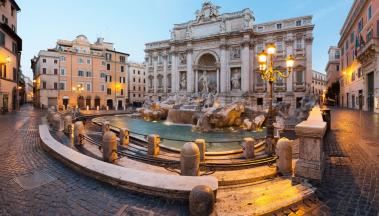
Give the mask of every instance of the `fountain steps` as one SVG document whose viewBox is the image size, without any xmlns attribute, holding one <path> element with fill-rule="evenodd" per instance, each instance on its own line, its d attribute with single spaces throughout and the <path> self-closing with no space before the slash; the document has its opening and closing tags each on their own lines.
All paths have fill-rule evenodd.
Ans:
<svg viewBox="0 0 379 216">
<path fill-rule="evenodd" d="M 298 184 L 293 186 L 291 182 L 291 179 L 278 177 L 272 180 L 268 180 L 260 181 L 250 184 L 230 186 L 224 186 L 219 188 L 217 195 L 216 211 L 218 215 L 267 215 L 280 212 L 284 209 L 287 209 L 300 203 L 314 195 L 315 189 L 309 185 Z"/>
</svg>

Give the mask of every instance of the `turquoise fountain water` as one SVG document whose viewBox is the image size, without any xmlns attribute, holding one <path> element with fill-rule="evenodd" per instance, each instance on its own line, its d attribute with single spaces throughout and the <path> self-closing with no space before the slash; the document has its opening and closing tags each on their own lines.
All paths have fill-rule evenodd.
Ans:
<svg viewBox="0 0 379 216">
<path fill-rule="evenodd" d="M 119 115 L 115 116 L 103 116 L 92 120 L 95 122 L 100 122 L 109 121 L 110 125 L 119 128 L 128 128 L 132 136 L 140 137 L 145 135 L 154 134 L 159 134 L 162 140 L 161 145 L 171 148 L 179 150 L 185 142 L 193 141 L 199 138 L 206 140 L 206 152 L 220 152 L 237 151 L 242 149 L 241 142 L 245 137 L 253 137 L 256 139 L 264 138 L 265 134 L 265 130 L 256 132 L 247 131 L 231 128 L 227 128 L 222 131 L 206 132 L 207 133 L 193 130 L 191 125 L 184 125 L 172 124 L 161 121 L 147 121 L 137 118 L 133 118 L 123 115 Z"/>
</svg>

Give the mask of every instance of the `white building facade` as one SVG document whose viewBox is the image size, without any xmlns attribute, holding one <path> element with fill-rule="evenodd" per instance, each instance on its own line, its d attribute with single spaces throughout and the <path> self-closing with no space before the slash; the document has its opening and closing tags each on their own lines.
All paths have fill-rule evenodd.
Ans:
<svg viewBox="0 0 379 216">
<path fill-rule="evenodd" d="M 257 54 L 264 49 L 267 44 L 275 43 L 277 47 L 277 55 L 275 59 L 275 69 L 283 72 L 286 71 L 285 59 L 290 54 L 294 56 L 296 61 L 293 73 L 287 80 L 279 79 L 274 85 L 274 101 L 288 101 L 294 106 L 305 94 L 310 93 L 312 78 L 312 59 L 313 25 L 311 16 L 300 17 L 259 24 L 254 23 L 255 19 L 251 9 L 245 9 L 231 13 L 220 14 L 217 6 L 209 2 L 204 2 L 200 11 L 196 11 L 196 19 L 180 24 L 175 24 L 171 32 L 171 39 L 146 44 L 145 52 L 147 87 L 147 97 L 158 101 L 172 94 L 179 94 L 188 95 L 210 93 L 217 94 L 223 103 L 228 103 L 243 98 L 251 99 L 252 104 L 265 105 L 268 100 L 268 84 L 262 80 L 258 72 Z"/>
</svg>

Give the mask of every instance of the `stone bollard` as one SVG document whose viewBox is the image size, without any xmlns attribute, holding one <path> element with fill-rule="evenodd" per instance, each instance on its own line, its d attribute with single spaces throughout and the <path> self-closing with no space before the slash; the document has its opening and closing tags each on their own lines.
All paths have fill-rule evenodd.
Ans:
<svg viewBox="0 0 379 216">
<path fill-rule="evenodd" d="M 199 149 L 200 153 L 200 161 L 205 161 L 205 154 L 206 150 L 205 141 L 204 139 L 196 139 L 195 142 Z"/>
<path fill-rule="evenodd" d="M 106 106 L 106 110 L 108 111 L 109 110 L 109 106 Z"/>
<path fill-rule="evenodd" d="M 148 136 L 148 155 L 155 156 L 159 154 L 160 150 L 159 143 L 160 145 L 160 136 L 156 134 L 152 134 Z"/>
<path fill-rule="evenodd" d="M 244 150 L 243 154 L 246 159 L 254 159 L 255 155 L 254 153 L 255 147 L 255 142 L 254 138 L 244 138 Z"/>
<path fill-rule="evenodd" d="M 193 188 L 190 193 L 189 198 L 189 207 L 190 213 L 191 215 L 202 216 L 208 216 L 212 214 L 214 210 L 215 200 L 215 196 L 212 190 L 209 186 L 203 185 L 198 185 Z"/>
<path fill-rule="evenodd" d="M 89 105 L 87 105 L 86 108 L 87 111 L 89 111 Z"/>
<path fill-rule="evenodd" d="M 277 162 L 278 172 L 284 175 L 287 174 L 292 174 L 292 141 L 284 137 L 284 138 L 279 139 L 279 140 L 276 146 L 276 154 L 278 157 Z"/>
<path fill-rule="evenodd" d="M 63 131 L 63 127 L 61 117 L 58 113 L 55 113 L 52 118 L 52 126 L 54 130 L 59 131 Z"/>
<path fill-rule="evenodd" d="M 99 111 L 100 107 L 98 106 L 97 105 L 96 110 Z"/>
<path fill-rule="evenodd" d="M 70 115 L 66 115 L 64 118 L 64 133 L 69 134 L 71 133 L 72 129 L 72 116 Z"/>
<path fill-rule="evenodd" d="M 106 121 L 102 123 L 102 136 L 104 136 L 105 132 L 110 131 L 110 128 L 109 123 L 110 122 Z"/>
<path fill-rule="evenodd" d="M 181 170 L 181 175 L 186 176 L 197 176 L 199 175 L 200 161 L 200 152 L 198 147 L 195 143 L 191 142 L 186 142 L 183 146 L 181 150 L 180 164 Z"/>
<path fill-rule="evenodd" d="M 119 131 L 119 135 L 120 145 L 127 146 L 129 143 L 129 132 L 127 128 L 121 128 Z"/>
<path fill-rule="evenodd" d="M 81 145 L 82 143 L 80 136 L 84 135 L 84 125 L 82 121 L 77 121 L 76 123 L 75 121 L 74 128 L 74 144 L 77 145 Z"/>
<path fill-rule="evenodd" d="M 116 161 L 118 157 L 117 154 L 117 143 L 116 136 L 113 132 L 109 131 L 107 131 L 103 136 L 102 145 L 103 155 L 103 159 L 105 162 L 114 163 L 115 159 Z"/>
</svg>

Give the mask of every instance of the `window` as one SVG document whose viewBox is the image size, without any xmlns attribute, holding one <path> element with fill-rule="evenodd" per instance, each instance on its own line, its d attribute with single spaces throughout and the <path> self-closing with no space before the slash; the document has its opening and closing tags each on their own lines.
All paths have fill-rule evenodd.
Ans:
<svg viewBox="0 0 379 216">
<path fill-rule="evenodd" d="M 87 71 L 86 73 L 86 77 L 92 77 L 92 72 L 91 71 Z"/>
<path fill-rule="evenodd" d="M 110 53 L 106 53 L 106 60 L 111 60 L 112 58 L 112 54 Z"/>
<path fill-rule="evenodd" d="M 335 51 L 335 59 L 339 59 L 340 57 L 340 52 L 339 51 Z"/>
<path fill-rule="evenodd" d="M 280 102 L 284 101 L 283 100 L 283 98 L 279 97 L 277 98 L 276 99 L 277 103 Z"/>
<path fill-rule="evenodd" d="M 60 56 L 60 61 L 66 61 L 66 57 L 64 56 Z"/>
<path fill-rule="evenodd" d="M 301 26 L 302 23 L 301 20 L 297 20 L 296 22 L 296 26 Z"/>
<path fill-rule="evenodd" d="M 58 62 L 58 60 L 54 59 L 54 64 L 57 64 Z"/>
<path fill-rule="evenodd" d="M 110 95 L 111 95 L 111 88 L 107 88 L 107 94 Z"/>
<path fill-rule="evenodd" d="M 140 75 L 140 71 L 138 71 L 138 75 Z"/>
<path fill-rule="evenodd" d="M 133 82 L 135 82 L 135 76 L 133 79 Z"/>
<path fill-rule="evenodd" d="M 79 70 L 78 72 L 78 76 L 84 76 L 84 71 Z"/>
<path fill-rule="evenodd" d="M 81 58 L 79 58 L 78 61 L 79 64 L 83 64 L 83 59 Z"/>
<path fill-rule="evenodd" d="M 302 49 L 303 47 L 302 42 L 302 38 L 297 38 L 296 41 L 296 48 L 298 49 Z"/>
<path fill-rule="evenodd" d="M 300 108 L 301 106 L 302 97 L 296 97 L 296 108 Z"/>
<path fill-rule="evenodd" d="M 124 93 L 123 89 L 122 88 L 120 92 L 122 96 Z"/>
<path fill-rule="evenodd" d="M 350 37 L 350 42 L 353 43 L 354 41 L 355 36 L 355 32 L 353 31 L 352 30 Z"/>
<path fill-rule="evenodd" d="M 42 84 L 42 88 L 45 89 L 46 89 L 47 83 L 46 85 L 46 81 L 43 81 Z"/>
<path fill-rule="evenodd" d="M 17 69 L 15 68 L 13 68 L 13 80 L 16 81 L 17 79 Z"/>
<path fill-rule="evenodd" d="M 0 32 L 0 46 L 5 46 L 5 34 L 2 32 Z"/>
<path fill-rule="evenodd" d="M 54 68 L 54 75 L 58 75 L 58 69 L 56 68 Z"/>
<path fill-rule="evenodd" d="M 60 73 L 61 76 L 65 76 L 66 73 L 65 68 L 61 68 Z"/>
<path fill-rule="evenodd" d="M 42 68 L 42 74 L 46 74 L 46 70 L 48 70 L 46 68 Z"/>
<path fill-rule="evenodd" d="M 358 32 L 360 33 L 362 31 L 363 27 L 363 18 L 361 18 L 358 24 Z"/>
<path fill-rule="evenodd" d="M 372 17 L 372 7 L 373 6 L 369 5 L 367 15 L 368 20 L 370 20 Z"/>
<path fill-rule="evenodd" d="M 106 78 L 106 74 L 105 73 L 101 73 L 100 76 L 102 78 Z"/>
<path fill-rule="evenodd" d="M 91 59 L 87 59 L 87 64 L 91 64 Z"/>
<path fill-rule="evenodd" d="M 336 71 L 339 71 L 339 65 L 336 65 Z"/>
<path fill-rule="evenodd" d="M 104 92 L 105 90 L 105 85 L 101 85 L 101 91 Z"/>
<path fill-rule="evenodd" d="M 16 54 L 17 54 L 18 50 L 17 49 L 17 44 L 13 42 L 12 43 L 12 52 Z"/>
<path fill-rule="evenodd" d="M 257 105 L 263 105 L 263 98 L 257 98 Z"/>
<path fill-rule="evenodd" d="M 134 92 L 136 89 L 136 87 L 134 85 L 133 88 Z"/>
<path fill-rule="evenodd" d="M 65 90 L 65 83 L 64 82 L 60 82 L 59 85 L 59 90 Z"/>
<path fill-rule="evenodd" d="M 54 89 L 57 90 L 58 89 L 58 85 L 55 81 L 54 83 Z"/>
<path fill-rule="evenodd" d="M 103 66 L 106 66 L 106 62 L 104 61 L 101 62 Z"/>
<path fill-rule="evenodd" d="M 107 64 L 107 70 L 111 70 L 110 67 L 111 69 L 111 65 L 109 64 Z"/>
<path fill-rule="evenodd" d="M 135 70 L 133 70 L 133 74 L 135 74 Z"/>
<path fill-rule="evenodd" d="M 120 62 L 125 63 L 126 61 L 126 60 L 125 56 L 120 56 L 119 59 L 120 57 Z"/>
<path fill-rule="evenodd" d="M 366 37 L 366 42 L 367 44 L 370 40 L 371 42 L 372 36 L 372 29 L 371 29 L 367 32 Z"/>
<path fill-rule="evenodd" d="M 297 71 L 296 74 L 296 83 L 298 84 L 302 84 L 303 82 L 303 72 L 301 71 Z"/>
<path fill-rule="evenodd" d="M 349 40 L 347 39 L 345 43 L 345 47 L 346 51 L 348 51 L 349 45 Z"/>
<path fill-rule="evenodd" d="M 276 24 L 277 29 L 282 29 L 282 25 L 283 24 L 280 23 Z"/>
<path fill-rule="evenodd" d="M 42 59 L 42 62 L 45 63 L 46 63 L 46 59 Z"/>
<path fill-rule="evenodd" d="M 278 41 L 276 42 L 277 50 L 278 52 L 282 52 L 283 50 L 283 45 L 282 41 Z"/>
<path fill-rule="evenodd" d="M 112 76 L 108 75 L 106 77 L 106 82 L 112 82 Z"/>
<path fill-rule="evenodd" d="M 92 84 L 88 83 L 86 85 L 86 91 L 91 91 L 91 85 Z"/>
<path fill-rule="evenodd" d="M 124 66 L 121 66 L 120 68 L 121 72 L 124 72 Z"/>
</svg>

